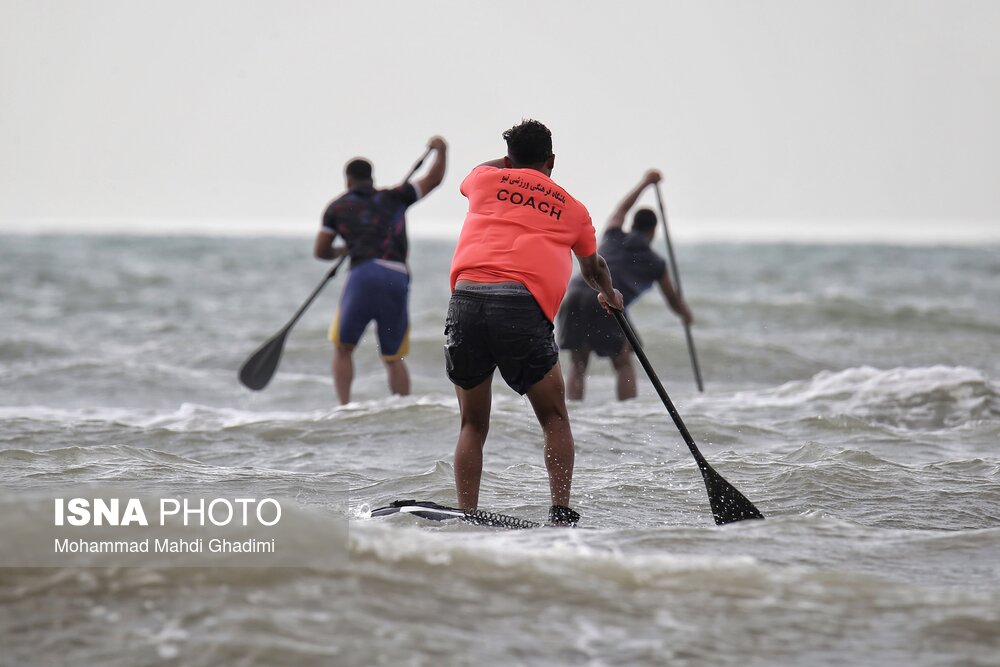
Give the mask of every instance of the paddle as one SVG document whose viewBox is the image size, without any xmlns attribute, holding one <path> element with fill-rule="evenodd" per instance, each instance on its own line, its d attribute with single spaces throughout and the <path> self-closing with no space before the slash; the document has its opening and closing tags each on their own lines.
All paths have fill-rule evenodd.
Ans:
<svg viewBox="0 0 1000 667">
<path fill-rule="evenodd" d="M 678 270 L 669 234 L 666 214 L 659 183 L 656 183 L 655 191 L 661 219 L 663 224 L 664 233 L 669 259 L 669 264 L 674 285 L 679 297 L 682 297 L 682 289 Z M 683 323 L 691 362 L 697 387 L 700 392 L 704 390 L 700 371 L 689 323 Z"/>
<path fill-rule="evenodd" d="M 293 326 L 330 279 L 334 277 L 340 267 L 347 258 L 345 254 L 333 266 L 323 279 L 284 327 L 249 356 L 240 369 L 239 374 L 239 381 L 251 390 L 261 390 L 269 383 L 277 368 L 288 333 Z"/>
<path fill-rule="evenodd" d="M 239 370 L 239 379 L 242 384 L 255 391 L 263 389 L 269 382 L 277 369 L 286 339 L 289 331 L 327 283 L 335 276 L 340 267 L 347 258 L 347 254 L 338 260 L 285 326 L 250 355 Z M 433 149 L 428 148 L 410 170 L 403 182 L 409 181 Z"/>
<path fill-rule="evenodd" d="M 748 519 L 764 519 L 763 514 L 740 492 L 711 467 L 700 452 L 677 411 L 655 373 L 627 319 L 621 311 L 611 309 L 613 314 L 665 406 L 695 459 L 705 482 L 714 519 L 717 525 L 722 525 Z"/>
</svg>

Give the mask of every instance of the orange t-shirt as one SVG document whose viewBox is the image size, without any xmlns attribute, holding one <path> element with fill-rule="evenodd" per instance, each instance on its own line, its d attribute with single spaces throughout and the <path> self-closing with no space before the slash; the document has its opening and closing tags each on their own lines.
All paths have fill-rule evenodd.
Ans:
<svg viewBox="0 0 1000 667">
<path fill-rule="evenodd" d="M 597 250 L 596 233 L 589 213 L 585 207 L 543 173 L 530 169 L 500 169 L 489 166 L 478 166 L 466 177 L 461 186 L 461 193 L 469 199 L 469 209 L 457 245 L 451 266 L 450 281 L 452 291 L 459 278 L 479 282 L 520 282 L 530 291 L 548 318 L 553 320 L 564 296 L 573 269 L 571 252 L 583 257 L 595 254 Z"/>
</svg>

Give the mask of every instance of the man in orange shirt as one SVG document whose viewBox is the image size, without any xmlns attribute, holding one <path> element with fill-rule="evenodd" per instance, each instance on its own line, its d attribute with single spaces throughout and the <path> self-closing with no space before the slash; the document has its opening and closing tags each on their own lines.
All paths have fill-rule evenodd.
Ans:
<svg viewBox="0 0 1000 667">
<path fill-rule="evenodd" d="M 580 517 L 569 505 L 574 459 L 574 445 L 565 398 L 565 390 L 552 325 L 572 272 L 572 254 L 576 255 L 582 275 L 605 308 L 623 309 L 622 294 L 615 289 L 606 263 L 597 253 L 596 234 L 588 210 L 549 177 L 554 164 L 550 131 L 538 121 L 527 120 L 503 133 L 508 155 L 476 167 L 462 183 L 461 192 L 469 199 L 469 207 L 452 262 L 450 278 L 452 293 L 445 329 L 447 374 L 456 387 L 462 422 L 455 454 L 456 491 L 461 509 L 477 509 L 484 448 L 490 421 L 493 372 L 498 368 L 507 385 L 529 399 L 544 434 L 544 456 L 549 477 L 551 501 L 550 523 L 575 526 Z"/>
</svg>

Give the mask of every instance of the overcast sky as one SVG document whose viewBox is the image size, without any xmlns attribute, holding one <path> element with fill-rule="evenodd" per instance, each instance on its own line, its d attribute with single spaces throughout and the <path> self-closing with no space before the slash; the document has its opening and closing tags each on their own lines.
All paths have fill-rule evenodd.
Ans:
<svg viewBox="0 0 1000 667">
<path fill-rule="evenodd" d="M 380 186 L 398 182 L 434 133 L 444 135 L 451 147 L 448 174 L 441 188 L 411 210 L 410 233 L 432 230 L 456 235 L 466 207 L 457 187 L 471 166 L 504 154 L 501 132 L 526 117 L 538 118 L 552 129 L 557 160 L 554 177 L 589 207 L 598 226 L 647 167 L 660 168 L 673 232 L 683 238 L 705 233 L 796 237 L 864 233 L 901 238 L 931 232 L 1000 235 L 1000 2 L 887 0 L 681 2 L 491 1 L 308 2 L 0 0 L 0 229 L 29 229 L 53 222 L 80 230 L 107 220 L 148 230 L 217 225 L 313 234 L 325 203 L 343 189 L 342 166 L 353 155 L 370 157 Z"/>
</svg>

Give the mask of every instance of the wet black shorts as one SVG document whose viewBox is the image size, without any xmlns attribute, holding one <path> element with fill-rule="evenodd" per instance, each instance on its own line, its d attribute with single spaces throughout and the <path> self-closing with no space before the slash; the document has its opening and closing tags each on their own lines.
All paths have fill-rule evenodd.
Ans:
<svg viewBox="0 0 1000 667">
<path fill-rule="evenodd" d="M 555 366 L 560 356 L 554 340 L 553 327 L 531 294 L 525 290 L 518 293 L 457 289 L 452 295 L 449 305 L 445 329 L 445 355 L 448 378 L 455 384 L 465 389 L 471 389 L 482 383 L 498 368 L 506 383 L 516 392 L 523 395 Z"/>
</svg>

